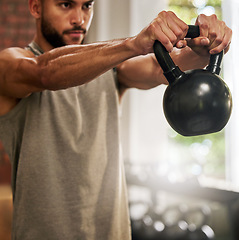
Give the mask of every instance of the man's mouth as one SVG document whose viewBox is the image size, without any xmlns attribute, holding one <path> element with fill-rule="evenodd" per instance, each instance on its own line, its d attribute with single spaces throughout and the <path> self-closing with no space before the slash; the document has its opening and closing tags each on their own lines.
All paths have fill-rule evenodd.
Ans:
<svg viewBox="0 0 239 240">
<path fill-rule="evenodd" d="M 69 31 L 65 33 L 68 35 L 69 35 L 74 38 L 78 38 L 82 36 L 83 34 L 84 36 L 84 31 Z"/>
<path fill-rule="evenodd" d="M 69 30 L 64 31 L 63 33 L 71 36 L 71 37 L 75 38 L 82 37 L 80 36 L 85 35 L 86 31 L 85 29 L 78 27 L 80 28 L 77 28 Z"/>
</svg>

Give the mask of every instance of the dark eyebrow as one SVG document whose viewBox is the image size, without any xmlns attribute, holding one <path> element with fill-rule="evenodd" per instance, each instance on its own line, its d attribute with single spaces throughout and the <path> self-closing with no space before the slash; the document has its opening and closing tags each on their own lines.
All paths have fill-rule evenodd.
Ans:
<svg viewBox="0 0 239 240">
<path fill-rule="evenodd" d="M 65 0 L 65 2 L 74 3 L 76 2 L 73 0 Z M 94 0 L 88 0 L 90 1 L 85 1 L 85 3 L 92 3 L 96 1 Z M 54 0 L 57 2 L 63 1 L 61 0 Z"/>
<path fill-rule="evenodd" d="M 85 3 L 92 3 L 96 1 L 94 0 L 90 0 Z"/>
<path fill-rule="evenodd" d="M 74 0 L 63 0 L 66 2 L 73 3 L 74 3 Z M 64 1 L 62 0 L 55 0 L 55 2 L 59 2 Z"/>
</svg>

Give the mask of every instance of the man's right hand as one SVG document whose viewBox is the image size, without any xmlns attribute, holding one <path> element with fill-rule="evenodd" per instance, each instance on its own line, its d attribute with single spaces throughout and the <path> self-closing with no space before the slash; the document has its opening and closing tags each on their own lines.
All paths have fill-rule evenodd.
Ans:
<svg viewBox="0 0 239 240">
<path fill-rule="evenodd" d="M 158 15 L 153 21 L 136 36 L 134 40 L 135 42 L 135 48 L 139 55 L 145 55 L 153 52 L 153 45 L 156 40 L 160 41 L 164 46 L 168 52 L 172 51 L 174 46 L 180 48 L 184 47 L 188 44 L 184 39 L 187 33 L 188 29 L 188 25 L 178 18 L 174 13 L 170 11 L 166 12 L 167 11 L 161 11 Z"/>
</svg>

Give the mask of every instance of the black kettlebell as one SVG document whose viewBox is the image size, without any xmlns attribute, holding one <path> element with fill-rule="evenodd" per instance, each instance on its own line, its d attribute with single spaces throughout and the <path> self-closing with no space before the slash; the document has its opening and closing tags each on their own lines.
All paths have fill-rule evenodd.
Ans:
<svg viewBox="0 0 239 240">
<path fill-rule="evenodd" d="M 182 72 L 174 63 L 166 49 L 159 41 L 155 41 L 154 50 L 157 60 L 164 72 L 164 74 L 168 81 L 169 85 L 164 93 L 163 104 L 164 113 L 167 120 L 170 125 L 175 131 L 184 136 L 193 136 L 207 134 L 217 132 L 223 129 L 227 123 L 230 117 L 232 108 L 232 99 L 230 91 L 228 87 L 222 79 L 218 76 L 220 72 L 220 67 L 223 56 L 223 51 L 218 54 L 212 55 L 210 57 L 210 62 L 206 69 L 198 69 Z M 198 26 L 189 25 L 189 29 L 186 38 L 194 38 L 200 36 L 200 31 Z"/>
</svg>

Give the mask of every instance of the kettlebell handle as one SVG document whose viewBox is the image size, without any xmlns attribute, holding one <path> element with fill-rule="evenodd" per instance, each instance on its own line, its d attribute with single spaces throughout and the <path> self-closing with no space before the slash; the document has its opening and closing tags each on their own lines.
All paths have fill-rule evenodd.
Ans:
<svg viewBox="0 0 239 240">
<path fill-rule="evenodd" d="M 156 58 L 163 71 L 165 76 L 169 83 L 172 83 L 177 79 L 181 77 L 185 73 L 180 70 L 178 66 L 176 66 L 165 47 L 158 41 L 156 40 L 153 47 Z M 219 52 L 221 53 L 211 55 L 210 58 L 209 64 L 206 69 L 212 73 L 215 74 L 219 75 L 220 74 L 222 58 L 223 58 L 223 51 Z M 186 38 L 195 38 L 200 36 L 200 31 L 199 26 L 193 25 L 188 25 L 189 27 L 188 31 L 185 37 Z"/>
</svg>

